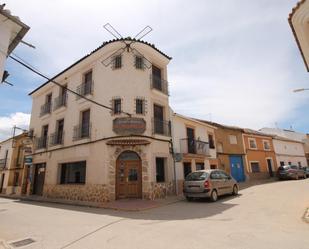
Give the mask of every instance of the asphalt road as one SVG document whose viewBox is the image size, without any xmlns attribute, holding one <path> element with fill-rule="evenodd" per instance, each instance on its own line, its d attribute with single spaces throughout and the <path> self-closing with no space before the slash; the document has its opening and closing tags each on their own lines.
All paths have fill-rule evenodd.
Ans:
<svg viewBox="0 0 309 249">
<path fill-rule="evenodd" d="M 50 248 L 54 249 L 65 248 L 135 249 L 149 249 L 153 248 L 176 249 L 214 248 L 231 249 L 309 249 L 309 224 L 302 219 L 306 208 L 309 207 L 309 179 L 296 181 L 280 181 L 249 187 L 240 191 L 240 195 L 236 197 L 229 196 L 221 199 L 216 203 L 205 201 L 189 202 L 183 201 L 166 206 L 142 212 L 123 212 L 111 210 L 32 202 L 25 202 L 0 198 L 0 237 L 6 244 L 28 238 L 32 238 L 35 242 L 27 246 L 18 248 Z"/>
</svg>

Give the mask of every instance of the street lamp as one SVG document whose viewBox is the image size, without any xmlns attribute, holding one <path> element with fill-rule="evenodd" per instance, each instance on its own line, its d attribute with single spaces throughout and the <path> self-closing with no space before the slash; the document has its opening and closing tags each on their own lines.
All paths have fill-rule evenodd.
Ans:
<svg viewBox="0 0 309 249">
<path fill-rule="evenodd" d="M 294 93 L 299 92 L 300 92 L 304 91 L 309 90 L 309 88 L 301 88 L 297 89 L 294 89 L 293 92 L 296 92 Z"/>
</svg>

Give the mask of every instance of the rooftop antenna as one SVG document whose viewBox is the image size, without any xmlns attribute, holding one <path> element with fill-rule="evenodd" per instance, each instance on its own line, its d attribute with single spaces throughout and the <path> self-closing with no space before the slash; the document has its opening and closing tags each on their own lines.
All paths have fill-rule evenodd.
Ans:
<svg viewBox="0 0 309 249">
<path fill-rule="evenodd" d="M 122 36 L 110 23 L 106 23 L 103 27 L 105 29 L 115 38 L 120 41 L 124 43 L 125 46 L 117 50 L 102 61 L 102 64 L 106 67 L 107 67 L 112 64 L 115 60 L 116 56 L 122 55 L 126 50 L 129 54 L 131 52 L 135 55 L 143 58 L 143 65 L 149 69 L 152 65 L 152 63 L 136 48 L 132 48 L 131 45 L 140 40 L 152 31 L 153 29 L 148 25 L 135 35 L 133 39 L 129 37 L 127 39 Z"/>
</svg>

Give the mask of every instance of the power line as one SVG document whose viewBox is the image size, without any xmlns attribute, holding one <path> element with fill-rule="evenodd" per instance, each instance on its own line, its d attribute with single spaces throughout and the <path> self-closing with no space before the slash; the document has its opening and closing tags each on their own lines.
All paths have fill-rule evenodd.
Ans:
<svg viewBox="0 0 309 249">
<path fill-rule="evenodd" d="M 18 59 L 14 57 L 11 55 L 7 56 L 24 67 L 36 74 L 47 80 L 49 81 L 47 82 L 51 82 L 55 84 L 63 89 L 65 89 L 69 92 L 92 103 L 109 110 L 114 111 L 114 108 L 104 105 L 94 100 L 88 98 L 74 91 L 50 78 L 45 75 L 37 70 L 33 68 L 33 66 L 21 59 Z M 133 115 L 127 112 L 122 111 L 120 112 L 127 115 L 130 117 Z"/>
</svg>

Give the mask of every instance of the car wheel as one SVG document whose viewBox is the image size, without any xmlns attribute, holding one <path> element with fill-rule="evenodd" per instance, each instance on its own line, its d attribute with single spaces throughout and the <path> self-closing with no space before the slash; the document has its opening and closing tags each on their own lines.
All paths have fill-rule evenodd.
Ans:
<svg viewBox="0 0 309 249">
<path fill-rule="evenodd" d="M 212 202 L 216 202 L 218 199 L 218 195 L 216 190 L 213 190 L 211 193 L 211 194 L 210 198 Z"/>
<path fill-rule="evenodd" d="M 238 187 L 239 186 L 235 185 L 233 186 L 233 190 L 232 194 L 234 195 L 238 195 Z"/>
<path fill-rule="evenodd" d="M 193 197 L 190 197 L 186 196 L 186 200 L 189 202 L 191 202 L 193 199 Z"/>
</svg>

